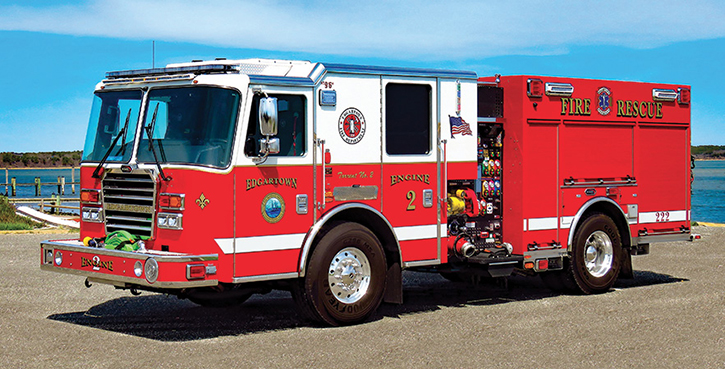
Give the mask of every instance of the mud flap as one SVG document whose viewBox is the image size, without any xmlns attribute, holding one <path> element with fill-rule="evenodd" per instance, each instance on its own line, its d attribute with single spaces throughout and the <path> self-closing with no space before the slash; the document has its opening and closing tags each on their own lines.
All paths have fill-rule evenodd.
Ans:
<svg viewBox="0 0 725 369">
<path fill-rule="evenodd" d="M 623 279 L 634 279 L 631 254 L 626 248 L 625 250 L 620 271 L 618 278 Z"/>
<path fill-rule="evenodd" d="M 403 302 L 402 277 L 402 273 L 400 265 L 396 262 L 391 264 L 388 269 L 386 275 L 386 284 L 385 293 L 383 297 L 383 301 L 387 303 L 402 304 Z"/>
</svg>

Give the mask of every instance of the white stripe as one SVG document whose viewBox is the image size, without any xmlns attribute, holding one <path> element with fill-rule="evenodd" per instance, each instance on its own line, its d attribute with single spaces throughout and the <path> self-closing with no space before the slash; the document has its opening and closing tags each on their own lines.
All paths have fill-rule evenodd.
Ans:
<svg viewBox="0 0 725 369">
<path fill-rule="evenodd" d="M 528 230 L 527 225 L 527 219 L 523 219 L 523 231 L 527 231 Z"/>
<path fill-rule="evenodd" d="M 661 223 L 666 222 L 687 221 L 687 210 L 673 210 L 669 211 L 649 212 L 639 212 L 639 224 L 652 223 Z"/>
<path fill-rule="evenodd" d="M 558 217 L 547 217 L 545 218 L 532 218 L 528 219 L 528 229 L 529 231 L 557 229 L 557 225 Z"/>
<path fill-rule="evenodd" d="M 298 234 L 272 235 L 268 236 L 244 237 L 236 238 L 236 253 L 246 253 L 268 251 L 273 251 L 295 249 L 300 249 L 303 241 L 306 234 L 300 233 Z M 234 253 L 234 238 L 215 239 L 217 244 L 224 254 L 230 254 Z"/>
<path fill-rule="evenodd" d="M 410 226 L 402 227 L 393 227 L 398 241 L 402 241 L 415 240 L 435 238 L 437 237 L 437 224 L 431 225 Z M 441 227 L 441 231 L 445 228 Z"/>
<path fill-rule="evenodd" d="M 561 217 L 561 228 L 570 228 L 574 219 L 574 217 L 572 216 L 563 216 L 565 217 Z"/>
</svg>

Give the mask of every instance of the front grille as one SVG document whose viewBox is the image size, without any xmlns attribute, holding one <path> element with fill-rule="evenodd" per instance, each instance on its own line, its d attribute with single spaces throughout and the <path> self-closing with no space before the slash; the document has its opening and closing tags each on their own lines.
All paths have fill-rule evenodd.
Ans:
<svg viewBox="0 0 725 369">
<path fill-rule="evenodd" d="M 153 233 L 156 184 L 152 177 L 145 173 L 111 173 L 106 174 L 102 184 L 104 213 L 107 233 L 119 230 L 125 230 L 137 236 L 151 237 Z"/>
</svg>

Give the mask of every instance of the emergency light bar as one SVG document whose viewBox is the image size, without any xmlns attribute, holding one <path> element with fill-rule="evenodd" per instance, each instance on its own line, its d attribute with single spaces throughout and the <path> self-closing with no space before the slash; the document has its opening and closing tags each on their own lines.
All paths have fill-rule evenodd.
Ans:
<svg viewBox="0 0 725 369">
<path fill-rule="evenodd" d="M 563 83 L 545 83 L 545 91 L 546 95 L 551 96 L 572 96 L 575 87 L 571 84 Z"/>
<path fill-rule="evenodd" d="M 234 72 L 238 71 L 238 65 L 220 64 L 204 64 L 206 65 L 190 66 L 176 67 L 162 68 L 144 69 L 120 71 L 115 71 L 106 73 L 106 78 L 110 79 L 131 78 L 135 77 L 154 76 L 189 73 L 199 74 L 217 72 Z"/>
<path fill-rule="evenodd" d="M 652 93 L 653 100 L 658 101 L 674 101 L 678 98 L 678 94 L 675 90 L 667 89 L 654 89 L 653 88 Z"/>
</svg>

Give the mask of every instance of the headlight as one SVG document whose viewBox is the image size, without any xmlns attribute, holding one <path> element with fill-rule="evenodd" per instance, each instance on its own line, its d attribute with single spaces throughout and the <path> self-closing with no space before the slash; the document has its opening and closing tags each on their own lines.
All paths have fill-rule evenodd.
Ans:
<svg viewBox="0 0 725 369">
<path fill-rule="evenodd" d="M 103 221 L 102 212 L 101 214 L 102 209 L 100 208 L 84 207 L 81 215 L 82 215 L 82 221 L 101 223 Z"/>
<path fill-rule="evenodd" d="M 159 213 L 157 220 L 157 226 L 160 228 L 170 229 L 174 229 L 178 230 L 182 229 L 182 214 L 172 213 Z"/>
<path fill-rule="evenodd" d="M 55 255 L 55 259 L 54 260 L 56 265 L 59 266 L 61 265 L 63 260 L 63 256 L 61 252 L 60 251 L 56 251 Z"/>
<path fill-rule="evenodd" d="M 145 263 L 144 268 L 145 275 L 146 279 L 149 283 L 154 283 L 158 279 L 159 269 L 158 264 L 156 260 L 152 258 L 148 258 Z"/>
</svg>

